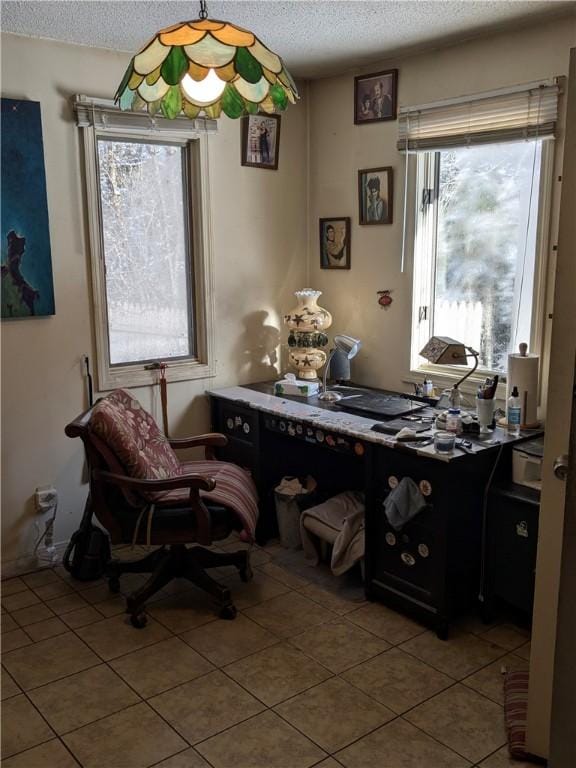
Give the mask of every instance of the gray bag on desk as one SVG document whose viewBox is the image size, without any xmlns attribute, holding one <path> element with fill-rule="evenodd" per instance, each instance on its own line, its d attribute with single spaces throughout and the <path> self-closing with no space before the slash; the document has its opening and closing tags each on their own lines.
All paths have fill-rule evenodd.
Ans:
<svg viewBox="0 0 576 768">
<path fill-rule="evenodd" d="M 400 531 L 406 523 L 407 523 L 423 510 L 427 506 L 427 502 L 414 481 L 408 477 L 404 477 L 400 482 L 397 487 L 390 492 L 386 498 L 383 504 L 386 516 L 390 524 L 396 531 Z"/>
</svg>

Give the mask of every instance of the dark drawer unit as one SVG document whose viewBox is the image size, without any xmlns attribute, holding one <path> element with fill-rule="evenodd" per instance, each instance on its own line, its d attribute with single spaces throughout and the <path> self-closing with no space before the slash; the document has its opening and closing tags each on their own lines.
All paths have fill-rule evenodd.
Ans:
<svg viewBox="0 0 576 768">
<path fill-rule="evenodd" d="M 218 449 L 217 455 L 219 459 L 233 462 L 250 470 L 257 481 L 259 469 L 259 413 L 246 406 L 223 400 L 211 398 L 211 421 L 213 431 L 222 433 L 228 437 L 228 444 L 223 448 Z"/>
<path fill-rule="evenodd" d="M 484 489 L 497 454 L 493 451 L 482 457 L 470 457 L 461 461 L 457 473 L 449 464 L 381 447 L 375 450 L 373 481 L 367 507 L 366 528 L 366 589 L 369 599 L 380 599 L 394 607 L 431 623 L 441 637 L 446 635 L 450 619 L 457 611 L 473 604 L 478 594 L 480 571 L 482 512 Z M 387 519 L 382 503 L 392 488 L 405 477 L 410 477 L 420 488 L 428 503 L 427 508 L 405 525 L 400 532 L 395 531 Z"/>
<path fill-rule="evenodd" d="M 500 599 L 512 606 L 529 618 L 532 614 L 538 533 L 540 494 L 536 489 L 510 483 L 504 486 L 494 488 L 490 494 L 487 515 L 487 544 L 485 556 L 486 588 L 486 609 L 488 616 L 492 614 L 495 602 Z"/>
<path fill-rule="evenodd" d="M 264 496 L 260 457 L 260 413 L 242 404 L 238 404 L 232 401 L 210 397 L 212 431 L 224 434 L 228 439 L 228 443 L 225 447 L 217 449 L 217 458 L 223 461 L 229 461 L 249 470 L 253 476 L 261 501 Z M 260 538 L 258 528 L 256 535 Z M 263 510 L 261 506 L 261 519 Z"/>
</svg>

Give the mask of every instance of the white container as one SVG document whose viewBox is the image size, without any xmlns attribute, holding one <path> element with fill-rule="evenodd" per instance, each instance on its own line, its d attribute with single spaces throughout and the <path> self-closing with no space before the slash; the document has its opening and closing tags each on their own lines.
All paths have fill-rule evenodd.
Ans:
<svg viewBox="0 0 576 768">
<path fill-rule="evenodd" d="M 489 433 L 488 427 L 492 424 L 494 415 L 494 399 L 488 399 L 476 398 L 476 405 L 478 420 L 480 427 L 480 433 L 485 434 Z"/>
<path fill-rule="evenodd" d="M 542 458 L 537 456 L 531 455 L 523 451 L 519 447 L 512 450 L 513 476 L 513 482 L 522 485 L 537 489 L 541 489 L 542 483 L 541 474 L 542 476 Z"/>
<path fill-rule="evenodd" d="M 283 380 L 275 382 L 274 389 L 275 395 L 280 395 L 297 396 L 306 398 L 318 394 L 320 385 L 318 381 L 309 381 L 297 379 L 295 375 L 288 373 Z"/>
</svg>

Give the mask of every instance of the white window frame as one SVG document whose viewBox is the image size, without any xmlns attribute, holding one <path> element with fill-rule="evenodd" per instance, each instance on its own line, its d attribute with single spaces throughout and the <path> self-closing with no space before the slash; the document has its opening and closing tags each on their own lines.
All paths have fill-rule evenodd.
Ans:
<svg viewBox="0 0 576 768">
<path fill-rule="evenodd" d="M 411 174 L 413 183 L 408 186 L 413 190 L 414 210 L 414 229 L 412 262 L 413 268 L 412 291 L 412 315 L 410 345 L 410 372 L 405 380 L 418 383 L 424 377 L 430 377 L 449 385 L 461 378 L 466 369 L 462 366 L 432 365 L 418 354 L 432 335 L 432 297 L 435 261 L 434 252 L 437 231 L 437 200 L 422 210 L 422 195 L 424 189 L 434 188 L 435 151 L 409 153 L 407 160 L 414 157 L 415 161 Z M 539 194 L 531 326 L 529 348 L 531 352 L 542 355 L 546 312 L 546 291 L 553 169 L 554 161 L 554 140 L 547 139 L 542 141 Z M 485 379 L 486 373 L 495 373 L 481 368 L 464 383 L 463 390 L 475 393 L 478 383 Z M 428 307 L 427 319 L 421 319 L 421 309 L 424 305 Z M 506 383 L 506 373 L 498 372 L 501 383 Z M 500 386 L 497 396 L 504 396 L 504 387 Z M 455 330 L 453 337 L 466 343 Z"/>
<path fill-rule="evenodd" d="M 98 390 L 104 391 L 122 387 L 136 387 L 157 384 L 158 372 L 147 362 L 127 363 L 120 365 L 110 363 L 102 217 L 100 197 L 97 138 L 133 139 L 173 143 L 186 148 L 188 187 L 189 192 L 188 209 L 192 282 L 192 302 L 194 341 L 194 357 L 167 359 L 166 377 L 169 382 L 210 378 L 216 375 L 214 331 L 215 304 L 213 285 L 213 246 L 210 195 L 208 142 L 208 133 L 215 131 L 215 121 L 191 121 L 187 119 L 168 120 L 161 118 L 150 118 L 144 114 L 123 113 L 113 107 L 111 102 L 76 96 L 75 107 L 78 117 L 78 124 L 83 130 L 85 174 L 92 278 L 92 297 L 95 325 Z"/>
</svg>

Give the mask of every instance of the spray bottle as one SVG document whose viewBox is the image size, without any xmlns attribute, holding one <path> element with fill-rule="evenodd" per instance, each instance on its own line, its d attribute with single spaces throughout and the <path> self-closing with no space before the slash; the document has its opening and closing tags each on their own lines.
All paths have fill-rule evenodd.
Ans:
<svg viewBox="0 0 576 768">
<path fill-rule="evenodd" d="M 507 403 L 507 414 L 508 432 L 516 437 L 520 434 L 521 414 L 521 408 L 519 394 L 517 386 L 513 386 L 512 391 Z"/>
</svg>

